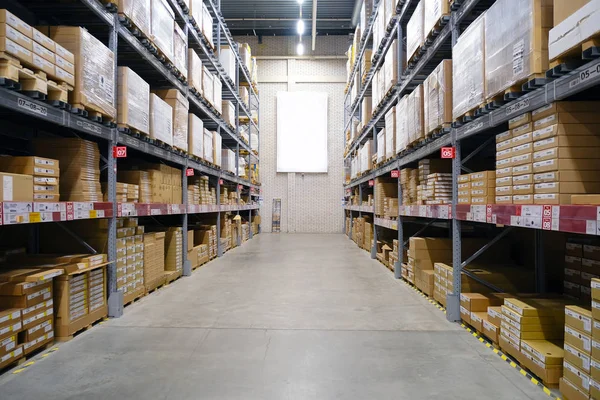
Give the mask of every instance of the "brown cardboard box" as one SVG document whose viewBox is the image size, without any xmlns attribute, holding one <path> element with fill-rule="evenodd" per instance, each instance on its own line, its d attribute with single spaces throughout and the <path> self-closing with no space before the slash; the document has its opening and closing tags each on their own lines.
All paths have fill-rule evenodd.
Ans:
<svg viewBox="0 0 600 400">
<path fill-rule="evenodd" d="M 543 364 L 545 366 L 561 366 L 563 362 L 564 354 L 561 343 L 556 343 L 544 340 L 521 340 L 521 348 L 527 351 Z"/>
<path fill-rule="evenodd" d="M 508 121 L 508 126 L 511 130 L 515 128 L 531 122 L 531 113 L 526 113 L 513 118 Z"/>
<path fill-rule="evenodd" d="M 521 349 L 521 353 L 523 356 L 523 366 L 527 368 L 546 384 L 554 384 L 558 383 L 563 374 L 563 369 L 562 365 L 556 365 L 546 366 L 533 355 L 528 351 L 522 347 Z"/>
<path fill-rule="evenodd" d="M 578 284 L 573 283 L 565 280 L 564 282 L 563 280 L 563 292 L 567 297 L 571 297 L 577 299 L 581 298 L 581 286 Z"/>
<path fill-rule="evenodd" d="M 588 374 L 590 373 L 591 362 L 591 358 L 589 353 L 584 352 L 577 348 L 565 342 L 564 347 L 564 361 L 569 363 L 574 366 L 578 369 Z"/>
<path fill-rule="evenodd" d="M 33 38 L 32 32 L 32 28 L 31 26 L 15 16 L 15 15 L 5 9 L 0 9 L 0 23 L 5 23 L 13 27 L 23 34 L 30 38 Z"/>
<path fill-rule="evenodd" d="M 520 133 L 514 133 L 511 142 L 512 143 L 513 155 L 517 155 L 517 152 L 521 152 L 523 155 L 526 151 L 523 150 L 530 150 L 533 148 L 529 145 L 532 141 L 532 135 L 531 131 L 528 132 L 524 133 L 518 132 Z M 516 131 L 518 130 L 522 131 L 529 126 L 529 124 L 518 128 L 514 130 Z M 519 148 L 516 151 L 515 148 Z"/>
<path fill-rule="evenodd" d="M 542 183 L 535 183 L 535 194 L 555 193 L 556 194 L 570 194 L 589 193 L 600 192 L 600 182 L 546 182 Z"/>
<path fill-rule="evenodd" d="M 558 101 L 537 109 L 531 112 L 532 120 L 537 121 L 557 113 L 563 113 L 592 112 L 596 111 L 600 105 L 600 102 L 590 101 Z M 557 0 L 554 0 L 554 7 L 556 7 Z"/>
<path fill-rule="evenodd" d="M 591 378 L 597 381 L 600 380 L 600 361 L 596 360 L 593 358 L 591 358 L 590 367 L 590 374 Z"/>
<path fill-rule="evenodd" d="M 597 171 L 577 170 L 572 171 L 554 171 L 536 174 L 532 175 L 535 183 L 552 182 L 600 182 L 600 175 Z"/>
<path fill-rule="evenodd" d="M 591 336 L 580 332 L 568 326 L 565 326 L 565 342 L 589 354 L 592 350 L 591 342 L 592 342 Z"/>
<path fill-rule="evenodd" d="M 0 37 L 5 37 L 22 47 L 30 51 L 33 51 L 33 40 L 26 35 L 18 31 L 17 29 L 6 23 L 2 22 L 0 25 Z"/>
<path fill-rule="evenodd" d="M 567 242 L 565 246 L 565 255 L 569 256 L 578 257 L 583 257 L 583 245 L 579 243 L 577 243 Z"/>
<path fill-rule="evenodd" d="M 511 170 L 511 174 L 513 177 L 513 181 L 515 176 L 520 176 L 526 174 L 531 174 L 533 171 L 533 164 L 531 163 L 526 163 L 521 165 L 510 168 Z"/>
<path fill-rule="evenodd" d="M 583 257 L 587 259 L 592 260 L 600 261 L 600 246 L 592 245 L 584 245 L 583 248 Z"/>
<path fill-rule="evenodd" d="M 570 158 L 559 159 L 555 157 L 544 161 L 537 161 L 533 163 L 533 172 L 538 173 L 552 171 L 579 170 L 591 170 L 596 171 L 600 170 L 600 159 Z"/>
<path fill-rule="evenodd" d="M 490 299 L 486 296 L 482 294 L 478 293 L 460 293 L 460 305 L 470 312 L 479 312 L 483 311 L 487 312 L 488 306 L 490 306 Z"/>
<path fill-rule="evenodd" d="M 576 205 L 595 205 L 600 204 L 600 195 L 572 195 L 571 198 L 571 204 Z"/>
<path fill-rule="evenodd" d="M 483 334 L 494 343 L 498 343 L 500 331 L 499 327 L 489 321 L 485 320 L 483 320 Z M 489 314 L 488 317 L 489 319 Z"/>
<path fill-rule="evenodd" d="M 599 147 L 555 147 L 544 150 L 533 152 L 533 162 L 536 163 L 542 161 L 558 159 L 560 160 L 565 159 L 596 159 L 598 152 L 600 149 Z"/>
<path fill-rule="evenodd" d="M 570 363 L 565 360 L 563 365 L 564 367 L 563 372 L 564 378 L 570 382 L 580 390 L 584 393 L 589 394 L 589 375 L 575 367 L 574 365 Z"/>
<path fill-rule="evenodd" d="M 545 139 L 537 140 L 533 143 L 533 151 L 536 152 L 557 147 L 559 148 L 564 147 L 596 147 L 600 146 L 600 136 L 594 136 L 590 135 L 586 136 L 576 136 L 571 135 L 567 136 L 558 136 L 550 137 Z"/>
<path fill-rule="evenodd" d="M 502 306 L 491 306 L 487 308 L 488 316 L 488 321 L 497 327 L 500 327 L 500 323 L 502 319 Z"/>
<path fill-rule="evenodd" d="M 584 333 L 588 334 L 592 334 L 592 315 L 591 311 L 578 306 L 565 306 L 565 324 L 572 328 Z"/>
<path fill-rule="evenodd" d="M 487 314 L 486 310 L 481 312 L 471 312 L 471 325 L 479 332 L 483 332 L 483 322 L 487 320 Z"/>
<path fill-rule="evenodd" d="M 591 297 L 595 300 L 599 300 L 600 302 L 600 279 L 592 279 L 591 282 Z"/>
<path fill-rule="evenodd" d="M 600 123 L 600 115 L 590 111 L 591 112 L 565 112 L 555 113 L 538 120 L 533 123 L 533 129 L 538 130 L 556 124 L 596 124 Z"/>
<path fill-rule="evenodd" d="M 560 378 L 559 388 L 560 392 L 569 400 L 589 400 L 589 395 L 585 393 L 575 386 L 575 385 L 564 378 Z"/>
<path fill-rule="evenodd" d="M 534 141 L 538 141 L 553 137 L 571 136 L 596 136 L 600 126 L 597 124 L 556 124 L 540 129 L 534 130 L 532 134 Z"/>
<path fill-rule="evenodd" d="M 533 123 L 530 122 L 518 127 L 511 130 L 512 137 L 511 142 L 517 138 L 518 137 L 526 134 L 530 134 L 533 130 Z M 532 140 L 527 140 L 523 141 L 524 138 L 520 138 L 515 141 L 512 143 L 525 142 L 530 141 Z M 530 138 L 533 138 L 532 134 Z"/>
</svg>

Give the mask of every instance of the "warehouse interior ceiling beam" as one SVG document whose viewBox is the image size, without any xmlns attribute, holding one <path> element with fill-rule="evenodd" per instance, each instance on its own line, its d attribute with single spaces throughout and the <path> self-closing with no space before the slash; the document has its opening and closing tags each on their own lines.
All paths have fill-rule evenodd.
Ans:
<svg viewBox="0 0 600 400">
<path fill-rule="evenodd" d="M 299 5 L 297 0 L 287 0 L 274 2 L 270 0 L 258 0 L 251 2 L 240 0 L 222 2 L 221 10 L 229 28 L 233 35 L 272 36 L 293 36 L 297 34 L 296 27 L 298 19 L 298 9 Z M 345 0 L 326 0 L 314 1 L 304 0 L 301 5 L 303 20 L 311 23 L 311 32 L 305 32 L 312 36 L 314 42 L 317 35 L 348 35 L 354 31 L 354 26 L 351 22 L 355 5 L 353 1 Z M 318 5 L 318 19 L 316 11 Z"/>
</svg>

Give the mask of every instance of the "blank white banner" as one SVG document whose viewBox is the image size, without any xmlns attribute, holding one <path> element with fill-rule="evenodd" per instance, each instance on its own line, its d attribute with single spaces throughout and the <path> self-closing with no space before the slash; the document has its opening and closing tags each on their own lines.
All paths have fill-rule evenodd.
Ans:
<svg viewBox="0 0 600 400">
<path fill-rule="evenodd" d="M 320 173 L 326 173 L 328 169 L 327 132 L 328 98 L 327 93 L 313 92 L 277 92 L 277 172 Z"/>
</svg>

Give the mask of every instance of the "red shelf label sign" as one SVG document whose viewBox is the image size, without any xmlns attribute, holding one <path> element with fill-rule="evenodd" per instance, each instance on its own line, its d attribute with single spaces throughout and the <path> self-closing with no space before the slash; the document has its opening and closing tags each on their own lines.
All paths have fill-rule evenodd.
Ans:
<svg viewBox="0 0 600 400">
<path fill-rule="evenodd" d="M 369 186 L 372 187 L 374 186 L 374 180 L 369 180 L 368 183 Z"/>
<path fill-rule="evenodd" d="M 442 147 L 441 150 L 441 158 L 444 159 L 454 159 L 456 155 L 455 148 L 453 147 Z"/>
<path fill-rule="evenodd" d="M 399 170 L 392 170 L 391 173 L 391 177 L 394 178 L 399 178 Z"/>
<path fill-rule="evenodd" d="M 239 184 L 238 186 L 238 190 L 243 190 L 243 185 Z"/>
<path fill-rule="evenodd" d="M 127 156 L 127 147 L 125 146 L 113 146 L 113 157 L 116 158 L 126 158 Z"/>
<path fill-rule="evenodd" d="M 221 179 L 219 179 L 219 185 L 223 185 L 224 183 L 225 182 Z"/>
<path fill-rule="evenodd" d="M 194 170 L 191 168 L 187 168 L 186 171 L 186 176 L 194 176 Z"/>
</svg>

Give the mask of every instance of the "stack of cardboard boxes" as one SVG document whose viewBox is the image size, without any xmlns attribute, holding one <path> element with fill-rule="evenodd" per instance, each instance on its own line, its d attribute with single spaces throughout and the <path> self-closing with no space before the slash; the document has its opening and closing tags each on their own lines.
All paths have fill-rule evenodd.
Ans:
<svg viewBox="0 0 600 400">
<path fill-rule="evenodd" d="M 137 218 L 124 218 L 117 220 L 117 289 L 124 293 L 124 302 L 127 303 L 144 293 L 144 227 L 139 225 Z"/>
<path fill-rule="evenodd" d="M 162 164 L 142 164 L 143 170 L 118 170 L 118 177 L 119 181 L 130 184 L 139 186 L 139 202 L 144 203 L 182 204 L 182 181 L 181 170 Z"/>
<path fill-rule="evenodd" d="M 205 263 L 209 260 L 209 253 L 207 244 L 203 244 L 195 245 L 195 239 L 193 230 L 189 230 L 187 233 L 187 257 L 190 262 L 192 269 L 196 268 L 201 265 Z"/>
<path fill-rule="evenodd" d="M 135 184 L 131 184 L 120 182 L 116 182 L 116 201 L 119 203 L 139 203 L 139 186 Z M 108 201 L 108 186 L 106 183 L 102 183 L 102 187 L 104 202 Z"/>
<path fill-rule="evenodd" d="M 165 236 L 165 272 L 167 283 L 178 277 L 181 276 L 183 269 L 183 231 L 181 227 L 169 227 Z"/>
<path fill-rule="evenodd" d="M 144 262 L 143 277 L 146 291 L 150 291 L 165 283 L 165 232 L 152 232 L 143 234 L 144 254 Z"/>
<path fill-rule="evenodd" d="M 397 180 L 389 181 L 380 177 L 375 179 L 375 197 L 376 201 L 375 206 L 375 215 L 380 216 L 385 216 L 385 210 L 386 198 L 392 198 L 396 200 L 395 203 L 397 206 L 398 191 L 398 187 Z M 393 216 L 398 216 L 397 209 L 396 212 Z M 388 199 L 388 205 L 390 203 Z"/>
<path fill-rule="evenodd" d="M 57 160 L 60 166 L 60 197 L 62 201 L 100 202 L 103 198 L 100 181 L 100 153 L 97 143 L 77 138 L 55 138 L 51 139 L 38 139 L 33 141 L 35 154 Z"/>
<path fill-rule="evenodd" d="M 452 200 L 452 173 L 434 173 L 427 175 L 426 188 L 424 193 L 425 199 L 425 204 L 430 205 L 450 204 Z"/>
<path fill-rule="evenodd" d="M 417 204 L 418 193 L 419 173 L 418 169 L 409 168 L 405 168 L 400 170 L 400 182 L 402 190 L 402 205 L 408 205 Z"/>
<path fill-rule="evenodd" d="M 423 287 L 416 286 L 428 294 L 435 295 L 435 283 L 434 264 L 437 262 L 443 263 L 452 261 L 452 250 L 451 241 L 447 239 L 435 238 L 423 238 L 411 237 L 409 241 L 407 271 L 407 275 L 412 278 L 414 276 L 414 283 L 418 283 Z"/>
<path fill-rule="evenodd" d="M 60 198 L 59 189 L 59 180 L 60 172 L 58 160 L 51 159 L 33 156 L 29 157 L 0 157 L 0 171 L 18 174 L 29 175 L 33 176 L 33 201 L 40 202 L 58 202 Z M 23 190 L 29 188 L 26 184 Z M 10 179 L 4 180 L 9 181 Z"/>
<path fill-rule="evenodd" d="M 596 112 L 600 102 L 564 102 L 553 103 L 532 112 L 531 116 L 533 123 L 533 168 L 535 189 L 534 190 L 534 204 L 571 204 L 571 196 L 575 195 L 600 193 L 600 180 L 598 172 L 600 168 L 600 160 L 597 155 L 600 147 L 600 136 L 598 132 L 600 117 Z"/>
<path fill-rule="evenodd" d="M 476 205 L 495 204 L 495 198 L 494 194 L 496 190 L 496 186 L 495 171 L 482 171 L 469 174 L 460 175 L 458 181 L 458 204 L 472 204 Z"/>
<path fill-rule="evenodd" d="M 563 287 L 563 291 L 565 295 L 575 299 L 580 299 L 584 301 L 582 294 L 583 294 L 581 282 L 583 250 L 583 244 L 575 241 L 571 238 L 565 245 L 564 274 Z M 591 298 L 589 292 L 587 301 L 589 302 Z"/>
<path fill-rule="evenodd" d="M 216 225 L 204 225 L 199 228 L 194 230 L 194 246 L 198 246 L 203 244 L 208 246 L 208 253 L 209 259 L 214 258 L 217 254 L 217 229 Z"/>
<path fill-rule="evenodd" d="M 167 90 L 157 90 L 153 92 L 168 104 L 172 110 L 172 119 L 173 123 L 172 128 L 172 135 L 173 139 L 172 146 L 187 153 L 188 151 L 188 127 L 189 101 L 178 89 L 169 89 Z"/>
<path fill-rule="evenodd" d="M 589 397 L 591 393 L 592 355 L 594 347 L 592 343 L 593 325 L 593 316 L 591 310 L 576 306 L 566 306 L 564 313 L 564 352 L 563 375 L 560 385 L 562 391 L 564 386 L 576 386 L 577 390 L 585 393 L 585 398 Z M 577 398 L 568 395 L 569 389 L 563 394 L 569 398 Z M 598 398 L 593 396 L 590 398 Z"/>
</svg>

